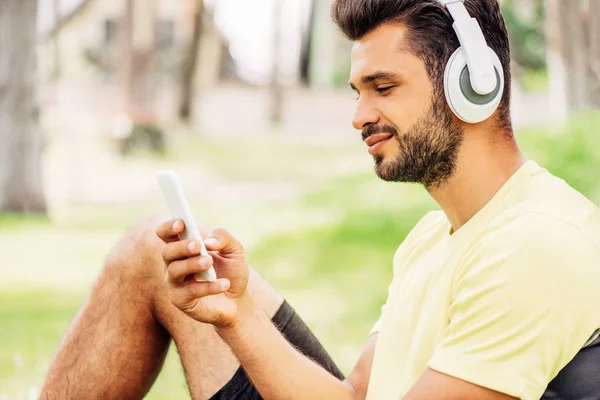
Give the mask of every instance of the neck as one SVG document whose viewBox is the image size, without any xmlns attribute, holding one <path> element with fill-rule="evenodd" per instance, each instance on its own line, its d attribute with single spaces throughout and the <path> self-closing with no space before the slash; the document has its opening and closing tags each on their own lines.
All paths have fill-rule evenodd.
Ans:
<svg viewBox="0 0 600 400">
<path fill-rule="evenodd" d="M 428 189 L 429 193 L 440 206 L 445 213 L 451 224 L 454 232 L 459 229 L 487 204 L 507 181 L 525 162 L 523 157 L 514 138 L 503 137 L 495 139 L 487 132 L 475 132 L 465 133 L 465 138 L 458 155 L 455 172 L 449 180 L 439 187 Z M 492 135 L 500 135 L 500 133 L 494 133 Z"/>
</svg>

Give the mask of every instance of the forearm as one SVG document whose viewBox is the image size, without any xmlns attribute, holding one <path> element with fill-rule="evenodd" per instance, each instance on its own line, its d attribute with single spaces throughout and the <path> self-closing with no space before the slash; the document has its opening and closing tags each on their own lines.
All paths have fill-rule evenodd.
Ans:
<svg viewBox="0 0 600 400">
<path fill-rule="evenodd" d="M 296 350 L 280 333 L 268 318 L 256 304 L 252 296 L 247 296 L 240 305 L 239 318 L 229 328 L 217 330 L 222 338 L 227 342 L 242 364 L 246 372 L 264 399 L 301 399 L 354 400 L 356 396 L 354 391 L 350 385 L 340 381 L 320 366 Z"/>
</svg>

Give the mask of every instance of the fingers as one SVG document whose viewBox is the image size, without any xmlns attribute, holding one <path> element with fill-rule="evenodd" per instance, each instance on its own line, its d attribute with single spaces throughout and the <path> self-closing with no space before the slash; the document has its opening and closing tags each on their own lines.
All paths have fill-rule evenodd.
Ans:
<svg viewBox="0 0 600 400">
<path fill-rule="evenodd" d="M 211 256 L 203 256 L 184 259 L 172 262 L 168 264 L 166 280 L 170 287 L 175 287 L 181 285 L 186 281 L 187 277 L 207 270 L 213 265 L 213 260 Z"/>
<path fill-rule="evenodd" d="M 243 247 L 241 243 L 236 239 L 227 231 L 223 229 L 218 229 L 213 231 L 212 235 L 204 241 L 206 248 L 210 251 L 218 251 L 221 255 L 236 254 L 243 253 Z"/>
<path fill-rule="evenodd" d="M 170 295 L 171 300 L 174 305 L 184 311 L 191 305 L 195 304 L 197 299 L 208 296 L 219 294 L 224 292 L 229 288 L 230 284 L 229 280 L 225 279 L 220 279 L 214 282 L 195 282 L 182 286 L 177 287 L 171 290 Z"/>
<path fill-rule="evenodd" d="M 173 219 L 160 223 L 156 229 L 156 233 L 158 237 L 166 243 L 170 243 L 174 241 L 178 240 L 178 235 L 182 233 L 185 229 L 185 225 L 183 221 L 179 219 Z"/>
<path fill-rule="evenodd" d="M 196 256 L 201 253 L 201 246 L 199 242 L 195 240 L 192 239 L 188 240 L 184 240 L 174 241 L 167 244 L 162 250 L 162 257 L 166 265 L 174 261 Z"/>
<path fill-rule="evenodd" d="M 185 223 L 180 219 L 172 219 L 162 223 L 157 227 L 156 232 L 157 236 L 166 243 L 169 243 L 173 241 L 178 240 L 178 235 L 184 232 L 185 228 Z M 197 226 L 200 234 L 203 239 L 209 238 L 211 231 L 207 226 L 200 222 L 197 222 Z"/>
</svg>

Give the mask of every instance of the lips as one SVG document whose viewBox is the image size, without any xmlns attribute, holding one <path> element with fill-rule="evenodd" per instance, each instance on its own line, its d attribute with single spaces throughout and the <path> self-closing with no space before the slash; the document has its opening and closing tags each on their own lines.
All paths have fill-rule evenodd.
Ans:
<svg viewBox="0 0 600 400">
<path fill-rule="evenodd" d="M 370 147 L 372 147 L 378 143 L 389 139 L 394 135 L 390 133 L 381 133 L 379 134 L 375 134 L 368 137 L 365 141 L 366 145 Z"/>
</svg>

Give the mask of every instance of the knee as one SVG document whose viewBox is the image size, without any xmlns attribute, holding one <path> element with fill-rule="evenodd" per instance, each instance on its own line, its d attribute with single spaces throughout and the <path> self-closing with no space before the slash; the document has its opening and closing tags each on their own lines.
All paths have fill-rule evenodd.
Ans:
<svg viewBox="0 0 600 400">
<path fill-rule="evenodd" d="M 156 235 L 156 227 L 162 222 L 170 218 L 165 213 L 151 213 L 138 221 L 122 236 L 107 257 L 105 263 L 106 269 L 112 270 L 116 270 L 121 278 L 135 278 L 139 283 L 145 279 L 162 276 L 164 272 L 164 267 L 161 256 L 162 247 L 165 245 Z"/>
</svg>

